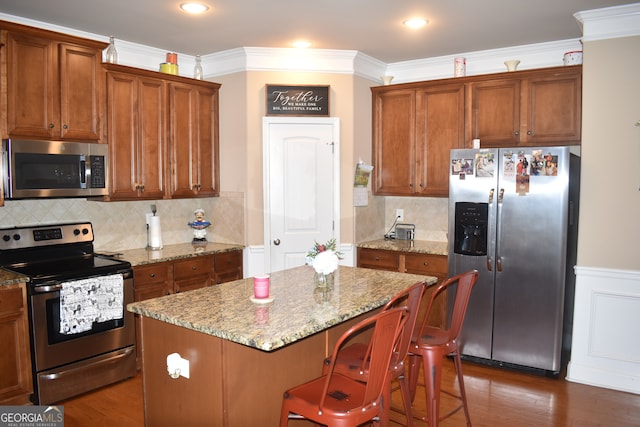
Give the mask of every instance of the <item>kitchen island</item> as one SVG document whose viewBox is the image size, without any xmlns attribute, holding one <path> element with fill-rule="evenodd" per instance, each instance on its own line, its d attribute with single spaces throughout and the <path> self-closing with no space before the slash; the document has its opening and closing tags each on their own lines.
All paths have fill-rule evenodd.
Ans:
<svg viewBox="0 0 640 427">
<path fill-rule="evenodd" d="M 252 303 L 253 282 L 251 278 L 130 304 L 127 309 L 142 316 L 142 346 L 146 425 L 150 427 L 184 425 L 239 426 L 278 426 L 282 395 L 286 389 L 320 375 L 323 360 L 331 351 L 335 342 L 345 330 L 383 305 L 395 294 L 417 282 L 436 283 L 436 278 L 432 277 L 341 266 L 336 272 L 333 287 L 321 289 L 315 285 L 313 268 L 304 266 L 271 274 L 271 303 L 264 304 Z M 170 378 L 166 368 L 166 357 L 174 352 L 189 361 L 189 377 Z"/>
</svg>

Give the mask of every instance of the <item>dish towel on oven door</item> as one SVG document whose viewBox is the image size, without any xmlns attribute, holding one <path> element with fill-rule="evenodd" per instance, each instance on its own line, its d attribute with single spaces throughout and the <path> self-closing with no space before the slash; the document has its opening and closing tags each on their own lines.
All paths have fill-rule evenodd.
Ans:
<svg viewBox="0 0 640 427">
<path fill-rule="evenodd" d="M 123 277 L 120 273 L 115 275 L 101 276 L 67 282 L 63 283 L 60 292 L 60 334 L 75 334 L 91 330 L 95 321 L 97 323 L 123 318 Z"/>
</svg>

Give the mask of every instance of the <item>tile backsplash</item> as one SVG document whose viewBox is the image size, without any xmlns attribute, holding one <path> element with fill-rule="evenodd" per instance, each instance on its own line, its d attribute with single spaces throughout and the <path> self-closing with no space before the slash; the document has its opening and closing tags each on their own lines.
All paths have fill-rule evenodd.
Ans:
<svg viewBox="0 0 640 427">
<path fill-rule="evenodd" d="M 244 244 L 244 194 L 237 192 L 222 192 L 219 197 L 190 199 L 134 201 L 124 202 L 107 202 L 89 201 L 85 199 L 46 199 L 24 200 L 5 200 L 5 207 L 0 207 L 0 228 L 19 226 L 84 221 L 92 221 L 95 237 L 94 246 L 96 250 L 113 251 L 146 247 L 147 242 L 146 227 L 146 213 L 151 212 L 151 203 L 157 206 L 157 215 L 161 217 L 162 238 L 164 245 L 190 242 L 194 234 L 187 224 L 194 219 L 194 210 L 200 208 L 205 209 L 206 219 L 213 224 L 207 229 L 207 240 L 225 243 Z"/>
<path fill-rule="evenodd" d="M 396 209 L 404 209 L 404 223 L 410 223 L 415 224 L 415 240 L 447 241 L 448 217 L 448 198 L 414 197 L 374 196 L 369 192 L 368 205 L 364 207 L 356 207 L 356 243 L 372 240 L 381 239 L 391 228 L 395 218 Z"/>
</svg>

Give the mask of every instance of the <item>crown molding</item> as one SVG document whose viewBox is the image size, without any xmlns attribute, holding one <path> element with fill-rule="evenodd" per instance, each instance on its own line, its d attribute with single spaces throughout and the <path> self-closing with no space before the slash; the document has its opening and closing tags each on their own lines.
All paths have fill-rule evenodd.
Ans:
<svg viewBox="0 0 640 427">
<path fill-rule="evenodd" d="M 582 27 L 583 41 L 591 41 L 640 35 L 640 3 L 631 4 L 580 12 L 573 15 Z"/>
</svg>

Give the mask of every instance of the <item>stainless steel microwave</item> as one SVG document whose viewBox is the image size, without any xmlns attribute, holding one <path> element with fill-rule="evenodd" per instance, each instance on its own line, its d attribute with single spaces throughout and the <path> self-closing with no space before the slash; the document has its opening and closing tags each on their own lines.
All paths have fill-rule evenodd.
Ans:
<svg viewBox="0 0 640 427">
<path fill-rule="evenodd" d="M 2 143 L 2 167 L 5 198 L 12 199 L 30 198 L 81 197 L 108 195 L 108 145 L 96 143 L 5 139 Z"/>
</svg>

